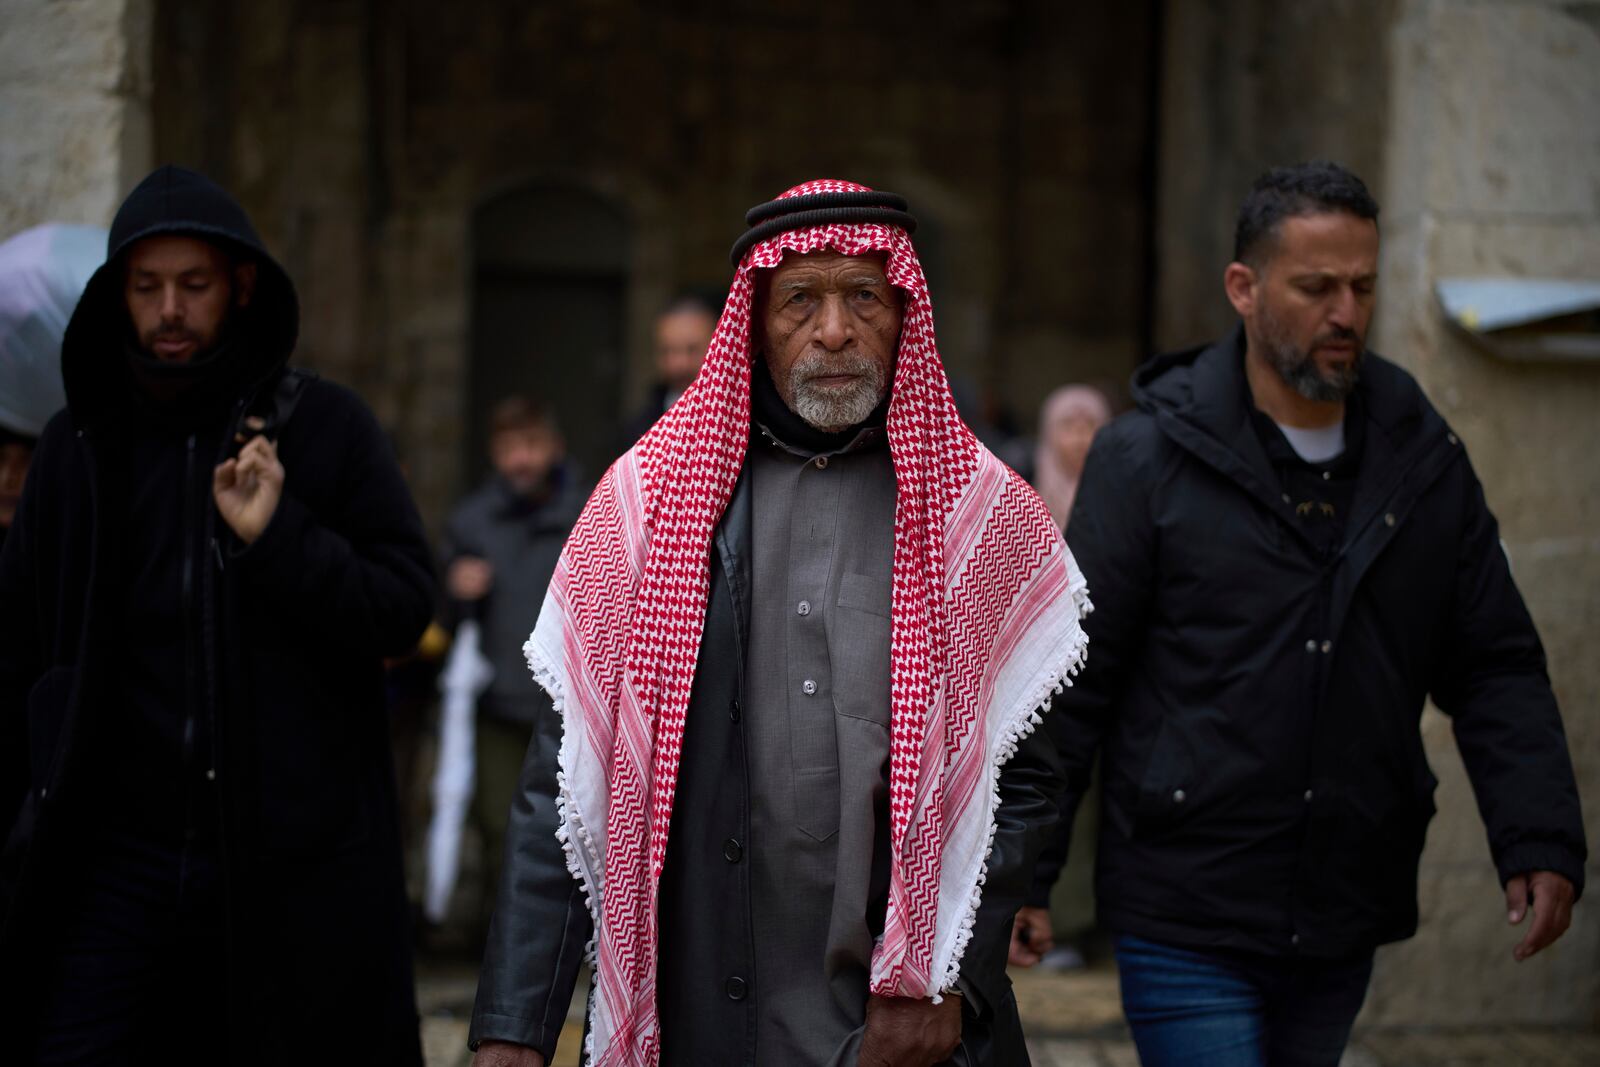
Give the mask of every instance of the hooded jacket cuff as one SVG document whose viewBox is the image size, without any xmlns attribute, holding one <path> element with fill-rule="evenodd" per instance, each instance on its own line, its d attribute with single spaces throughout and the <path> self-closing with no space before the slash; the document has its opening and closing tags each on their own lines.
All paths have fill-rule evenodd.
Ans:
<svg viewBox="0 0 1600 1067">
<path fill-rule="evenodd" d="M 1532 842 L 1506 848 L 1497 858 L 1496 864 L 1502 887 L 1513 877 L 1540 871 L 1546 871 L 1561 875 L 1573 884 L 1576 899 L 1582 895 L 1584 884 L 1584 865 L 1580 858 L 1565 846 L 1546 842 Z"/>
</svg>

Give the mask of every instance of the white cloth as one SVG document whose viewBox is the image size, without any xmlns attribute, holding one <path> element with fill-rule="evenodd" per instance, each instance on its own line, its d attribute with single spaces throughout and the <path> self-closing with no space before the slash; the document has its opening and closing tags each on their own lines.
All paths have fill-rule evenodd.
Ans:
<svg viewBox="0 0 1600 1067">
<path fill-rule="evenodd" d="M 475 780 L 475 712 L 477 698 L 493 677 L 493 668 L 482 654 L 479 623 L 469 620 L 459 625 L 449 658 L 439 680 L 442 702 L 438 752 L 432 789 L 433 811 L 426 844 L 427 868 L 423 911 L 429 922 L 443 922 L 458 877 L 461 839 Z"/>
</svg>

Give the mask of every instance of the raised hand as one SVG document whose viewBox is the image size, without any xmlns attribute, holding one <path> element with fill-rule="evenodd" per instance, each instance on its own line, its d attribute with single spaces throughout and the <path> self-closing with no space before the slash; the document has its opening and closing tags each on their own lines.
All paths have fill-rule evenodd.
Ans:
<svg viewBox="0 0 1600 1067">
<path fill-rule="evenodd" d="M 275 444 L 258 435 L 248 441 L 237 455 L 214 468 L 213 494 L 219 514 L 244 544 L 251 544 L 260 536 L 273 516 L 281 498 L 286 473 L 278 459 Z"/>
</svg>

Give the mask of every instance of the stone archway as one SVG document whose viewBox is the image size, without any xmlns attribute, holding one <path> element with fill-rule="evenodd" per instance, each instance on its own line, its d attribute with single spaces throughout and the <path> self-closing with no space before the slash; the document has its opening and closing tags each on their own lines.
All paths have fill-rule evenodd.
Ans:
<svg viewBox="0 0 1600 1067">
<path fill-rule="evenodd" d="M 467 473 L 474 481 L 487 467 L 483 456 L 486 414 L 498 400 L 518 392 L 538 400 L 554 413 L 567 439 L 569 452 L 587 478 L 597 477 L 613 457 L 624 379 L 632 222 L 619 205 L 578 185 L 535 181 L 490 198 L 475 211 L 472 226 L 472 281 Z"/>
</svg>

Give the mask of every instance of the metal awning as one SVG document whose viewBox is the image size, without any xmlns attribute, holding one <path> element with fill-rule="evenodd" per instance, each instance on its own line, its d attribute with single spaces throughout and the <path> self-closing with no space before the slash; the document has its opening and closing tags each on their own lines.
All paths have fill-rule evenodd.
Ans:
<svg viewBox="0 0 1600 1067">
<path fill-rule="evenodd" d="M 1437 280 L 1435 291 L 1440 304 L 1450 322 L 1502 358 L 1521 360 L 1600 360 L 1600 280 L 1574 279 L 1483 277 L 1456 277 Z"/>
</svg>

